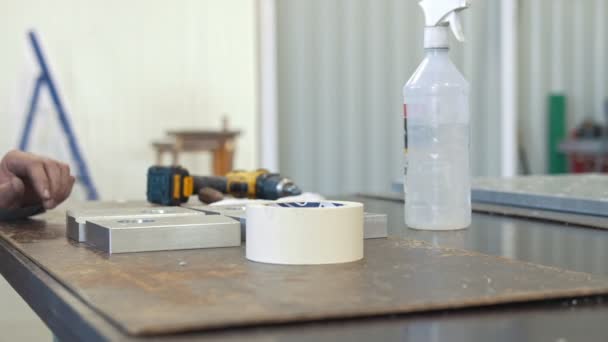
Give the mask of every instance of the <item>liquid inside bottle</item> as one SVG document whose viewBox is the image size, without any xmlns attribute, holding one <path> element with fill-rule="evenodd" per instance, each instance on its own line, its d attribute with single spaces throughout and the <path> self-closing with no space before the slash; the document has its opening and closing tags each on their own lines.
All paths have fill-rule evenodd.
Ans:
<svg viewBox="0 0 608 342">
<path fill-rule="evenodd" d="M 470 162 L 469 87 L 468 83 L 448 58 L 448 48 L 426 50 L 426 58 L 404 88 L 404 116 L 406 132 L 405 136 L 406 144 L 404 188 L 405 194 L 405 222 L 408 227 L 427 230 L 450 230 L 466 228 L 471 223 L 470 177 Z"/>
</svg>

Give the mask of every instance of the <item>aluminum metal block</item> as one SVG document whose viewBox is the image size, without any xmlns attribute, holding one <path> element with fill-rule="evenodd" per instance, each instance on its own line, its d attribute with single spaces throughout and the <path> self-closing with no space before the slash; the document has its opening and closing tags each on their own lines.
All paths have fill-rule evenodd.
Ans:
<svg viewBox="0 0 608 342">
<path fill-rule="evenodd" d="M 66 225 L 67 223 L 66 233 L 67 237 L 78 242 L 86 242 L 87 238 L 86 221 L 97 219 L 130 219 L 160 217 L 171 217 L 197 215 L 205 215 L 201 212 L 180 207 L 121 207 L 118 204 L 114 207 L 108 207 L 68 210 L 66 214 Z"/>
<path fill-rule="evenodd" d="M 95 219 L 87 220 L 87 239 L 86 243 L 95 248 L 110 254 L 121 253 L 208 248 L 240 246 L 241 238 L 239 221 L 220 215 L 187 215 L 170 217 L 152 216 L 145 218 L 129 218 Z"/>
</svg>

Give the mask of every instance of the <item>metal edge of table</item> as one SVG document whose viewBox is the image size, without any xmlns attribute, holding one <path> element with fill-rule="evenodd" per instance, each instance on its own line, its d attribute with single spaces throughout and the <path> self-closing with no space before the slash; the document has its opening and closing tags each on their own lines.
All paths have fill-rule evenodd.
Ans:
<svg viewBox="0 0 608 342">
<path fill-rule="evenodd" d="M 124 340 L 125 336 L 113 325 L 107 321 L 98 313 L 82 301 L 58 281 L 42 269 L 36 264 L 12 246 L 4 239 L 0 238 L 0 272 L 14 289 L 45 323 L 60 341 L 109 341 Z"/>
</svg>

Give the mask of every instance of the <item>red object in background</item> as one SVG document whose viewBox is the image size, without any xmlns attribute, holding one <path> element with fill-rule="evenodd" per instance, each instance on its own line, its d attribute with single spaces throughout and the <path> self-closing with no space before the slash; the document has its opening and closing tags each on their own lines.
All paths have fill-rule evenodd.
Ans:
<svg viewBox="0 0 608 342">
<path fill-rule="evenodd" d="M 570 173 L 582 173 L 601 172 L 608 172 L 608 156 L 601 158 L 598 156 L 594 156 L 572 153 L 568 155 Z M 591 120 L 587 120 L 571 133 L 571 139 L 575 140 L 580 139 L 605 139 L 603 136 L 603 128 L 599 125 Z M 597 167 L 597 163 L 604 163 L 600 168 Z"/>
<path fill-rule="evenodd" d="M 575 154 L 571 154 L 567 157 L 569 158 L 570 170 L 571 173 L 585 173 L 596 172 L 597 170 L 595 166 L 595 158 L 588 156 Z"/>
</svg>

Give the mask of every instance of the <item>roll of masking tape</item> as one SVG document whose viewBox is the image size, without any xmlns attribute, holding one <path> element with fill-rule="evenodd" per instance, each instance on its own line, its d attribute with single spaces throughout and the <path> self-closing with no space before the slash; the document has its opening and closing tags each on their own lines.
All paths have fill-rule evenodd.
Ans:
<svg viewBox="0 0 608 342">
<path fill-rule="evenodd" d="M 353 262 L 363 258 L 363 207 L 362 203 L 333 201 L 297 203 L 293 202 L 262 204 L 251 204 L 247 206 L 246 255 L 247 259 L 258 262 L 277 264 L 300 265 L 311 265 Z"/>
</svg>

